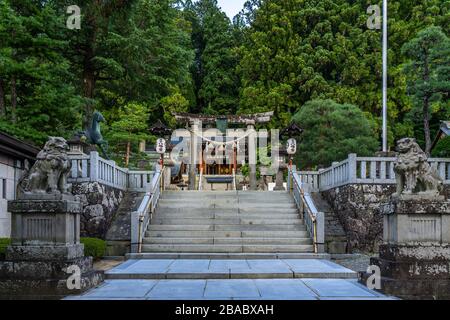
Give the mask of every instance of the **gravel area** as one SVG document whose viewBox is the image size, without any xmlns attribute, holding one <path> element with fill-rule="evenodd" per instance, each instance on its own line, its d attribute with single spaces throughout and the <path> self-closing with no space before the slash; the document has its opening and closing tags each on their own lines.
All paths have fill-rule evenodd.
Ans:
<svg viewBox="0 0 450 320">
<path fill-rule="evenodd" d="M 124 262 L 124 260 L 116 259 L 101 259 L 103 260 L 95 261 L 94 264 L 94 269 L 103 271 L 107 271 L 111 269 Z"/>
</svg>

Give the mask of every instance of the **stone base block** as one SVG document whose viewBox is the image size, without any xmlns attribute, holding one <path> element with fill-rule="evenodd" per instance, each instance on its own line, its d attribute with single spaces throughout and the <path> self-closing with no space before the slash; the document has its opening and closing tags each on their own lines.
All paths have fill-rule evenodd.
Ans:
<svg viewBox="0 0 450 320">
<path fill-rule="evenodd" d="M 99 285 L 104 279 L 104 273 L 93 269 L 92 266 L 92 257 L 85 257 L 66 261 L 4 261 L 0 262 L 0 299 L 60 299 L 69 295 L 78 295 L 89 289 Z M 73 277 L 73 273 L 67 273 L 67 268 L 73 266 L 78 266 L 80 270 L 80 289 L 69 289 L 68 283 L 69 277 Z"/>
<path fill-rule="evenodd" d="M 90 272 L 93 268 L 93 261 L 92 257 L 83 257 L 78 259 L 63 261 L 0 261 L 0 278 L 5 279 L 5 278 L 12 279 L 54 279 L 52 278 L 60 279 L 67 278 L 69 274 L 66 271 L 68 267 L 75 265 L 79 267 L 82 274 Z"/>
<path fill-rule="evenodd" d="M 7 247 L 6 252 L 6 260 L 13 261 L 41 261 L 64 260 L 70 260 L 80 258 L 84 256 L 84 244 L 73 244 L 71 245 L 53 245 L 49 246 L 43 245 L 29 246 L 31 245 L 23 246 L 11 246 Z"/>
<path fill-rule="evenodd" d="M 380 246 L 380 258 L 371 258 L 370 264 L 379 266 L 382 278 L 381 281 L 382 291 L 386 294 L 392 295 L 406 299 L 450 299 L 450 246 L 431 243 L 425 243 L 420 245 L 398 244 L 384 244 Z M 362 279 L 364 282 L 368 275 L 363 273 Z"/>
<path fill-rule="evenodd" d="M 402 299 L 411 300 L 450 300 L 450 279 L 443 280 L 443 279 L 438 280 L 428 279 L 414 279 L 402 280 L 385 277 L 381 277 L 381 291 L 385 294 L 398 297 Z M 369 274 L 363 274 L 360 282 L 365 285 Z"/>
<path fill-rule="evenodd" d="M 445 244 L 422 243 L 418 244 L 386 244 L 380 245 L 379 250 L 379 256 L 385 260 L 398 261 L 405 261 L 414 262 L 418 260 L 431 261 L 450 261 L 450 244 Z"/>
<path fill-rule="evenodd" d="M 450 280 L 450 261 L 444 261 L 420 260 L 408 262 L 404 261 L 393 261 L 376 258 L 372 258 L 370 264 L 379 266 L 381 271 L 382 276 L 401 280 L 424 279 L 428 279 L 437 281 L 441 279 L 444 280 Z"/>
</svg>

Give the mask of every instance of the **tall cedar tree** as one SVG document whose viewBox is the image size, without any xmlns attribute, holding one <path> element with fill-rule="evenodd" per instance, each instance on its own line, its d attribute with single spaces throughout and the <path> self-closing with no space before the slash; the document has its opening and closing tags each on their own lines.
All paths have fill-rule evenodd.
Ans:
<svg viewBox="0 0 450 320">
<path fill-rule="evenodd" d="M 79 114 L 82 103 L 81 97 L 77 94 L 70 80 L 72 78 L 69 61 L 63 56 L 67 46 L 63 31 L 64 22 L 63 17 L 59 16 L 51 3 L 28 0 L 9 0 L 0 2 L 0 129 L 26 140 L 31 140 L 41 145 L 46 139 L 48 135 L 63 135 L 80 124 Z"/>
<path fill-rule="evenodd" d="M 368 30 L 366 23 L 368 18 L 367 11 L 368 4 L 366 0 L 349 1 L 345 0 L 261 0 L 259 8 L 246 11 L 251 20 L 245 41 L 240 51 L 241 60 L 239 68 L 242 78 L 240 113 L 274 110 L 276 114 L 273 125 L 280 126 L 287 125 L 293 114 L 307 101 L 319 98 L 330 98 L 339 103 L 350 103 L 358 106 L 376 121 L 379 135 L 381 120 L 381 32 L 377 30 Z M 412 133 L 413 124 L 404 121 L 412 106 L 412 102 L 407 93 L 406 86 L 406 77 L 402 67 L 406 57 L 400 53 L 402 45 L 414 37 L 417 31 L 432 24 L 441 25 L 448 34 L 450 16 L 449 1 L 433 0 L 390 0 L 389 5 L 390 18 L 389 57 L 389 138 L 392 145 L 395 138 Z"/>
<path fill-rule="evenodd" d="M 192 44 L 196 53 L 195 60 L 192 69 L 195 87 L 196 97 L 196 107 L 192 110 L 196 112 L 215 114 L 234 114 L 238 106 L 239 84 L 239 79 L 236 74 L 237 57 L 234 51 L 236 45 L 233 26 L 230 20 L 225 13 L 221 11 L 216 0 L 200 0 L 197 2 L 186 1 L 185 6 L 185 15 L 192 25 Z"/>
<path fill-rule="evenodd" d="M 441 102 L 444 96 L 445 101 L 443 102 L 445 107 L 449 109 L 448 96 L 450 89 L 450 81 L 449 77 L 450 61 L 450 39 L 443 33 L 441 28 L 433 26 L 420 31 L 416 37 L 403 46 L 402 51 L 411 61 L 405 65 L 405 69 L 408 75 L 408 88 L 414 99 L 415 104 L 421 111 L 423 122 L 423 126 L 425 141 L 425 152 L 430 156 L 431 148 L 431 140 L 430 119 L 432 116 L 431 106 L 433 102 Z"/>
<path fill-rule="evenodd" d="M 83 95 L 86 99 L 86 103 L 84 109 L 83 126 L 88 128 L 95 106 L 96 90 L 98 86 L 98 82 L 105 81 L 112 81 L 122 76 L 123 72 L 123 66 L 117 61 L 117 57 L 114 54 L 114 43 L 113 39 L 114 33 L 122 28 L 120 23 L 124 21 L 129 13 L 133 4 L 136 0 L 111 0 L 107 1 L 95 0 L 81 0 L 76 2 L 81 10 L 82 18 L 80 30 L 72 30 L 68 31 L 71 49 L 70 53 L 72 58 L 72 68 L 78 79 L 80 79 L 80 85 Z M 60 9 L 63 14 L 67 7 L 74 4 L 72 0 L 54 0 Z"/>
</svg>

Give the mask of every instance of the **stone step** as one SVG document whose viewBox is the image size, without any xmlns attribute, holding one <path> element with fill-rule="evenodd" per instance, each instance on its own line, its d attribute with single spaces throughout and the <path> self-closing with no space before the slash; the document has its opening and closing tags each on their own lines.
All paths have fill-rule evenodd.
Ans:
<svg viewBox="0 0 450 320">
<path fill-rule="evenodd" d="M 285 214 L 279 213 L 275 214 L 265 213 L 208 213 L 204 212 L 174 213 L 161 213 L 159 212 L 152 216 L 156 219 L 163 219 L 167 218 L 172 219 L 176 219 L 180 218 L 185 219 L 195 219 L 204 218 L 209 219 L 218 218 L 222 219 L 233 218 L 238 218 L 261 219 L 299 219 L 299 214 Z"/>
<path fill-rule="evenodd" d="M 329 260 L 331 256 L 327 253 L 314 253 L 310 252 L 286 253 L 179 253 L 169 252 L 171 253 L 157 252 L 149 253 L 126 253 L 126 259 L 147 259 L 151 260 L 172 259 L 212 259 L 223 260 L 227 259 L 240 260 L 246 259 L 250 260 L 255 259 L 325 259 Z"/>
<path fill-rule="evenodd" d="M 255 201 L 267 203 L 272 203 L 275 201 L 286 203 L 293 203 L 294 199 L 290 196 L 280 197 L 276 197 L 265 195 L 258 197 L 226 197 L 222 198 L 202 197 L 201 196 L 195 197 L 180 198 L 174 197 L 161 197 L 160 200 L 161 203 L 176 202 L 181 202 L 190 204 L 198 202 L 205 203 L 215 202 L 218 203 L 236 203 L 255 202 Z"/>
<path fill-rule="evenodd" d="M 306 231 L 306 226 L 302 224 L 290 225 L 152 225 L 154 224 L 148 226 L 148 231 L 208 231 L 289 231 Z"/>
<path fill-rule="evenodd" d="M 197 237 L 202 238 L 236 238 L 240 237 L 249 238 L 280 238 L 284 237 L 289 238 L 309 238 L 310 236 L 307 231 L 240 231 L 147 231 L 144 237 L 157 237 L 180 238 L 193 238 Z"/>
<path fill-rule="evenodd" d="M 277 231 L 290 230 L 305 231 L 307 227 L 303 224 L 287 225 L 274 225 L 276 224 L 270 225 L 252 225 L 248 224 L 250 225 L 215 225 L 215 230 L 222 231 Z"/>
<path fill-rule="evenodd" d="M 175 208 L 169 207 L 159 206 L 156 213 L 159 214 L 177 214 L 181 215 L 200 214 L 209 214 L 213 213 L 230 214 L 272 214 L 298 214 L 298 210 L 295 208 L 254 208 L 250 207 L 232 208 L 212 208 L 197 207 L 199 208 L 181 207 Z"/>
<path fill-rule="evenodd" d="M 264 209 L 268 211 L 274 209 L 272 210 L 287 209 L 296 209 L 295 203 L 279 202 L 272 202 L 268 203 L 258 202 L 234 203 L 209 202 L 203 203 L 198 201 L 191 203 L 186 203 L 183 201 L 178 201 L 176 202 L 172 201 L 164 202 L 160 199 L 159 207 L 164 208 L 176 209 L 181 208 L 184 210 L 202 209 L 200 208 L 209 209 L 242 209 L 246 210 L 251 209 Z"/>
<path fill-rule="evenodd" d="M 313 252 L 313 245 L 230 245 L 232 244 L 224 245 L 206 245 L 200 244 L 196 245 L 186 244 L 144 244 L 142 247 L 142 252 L 177 252 L 200 253 L 236 253 L 240 252 L 245 253 L 277 253 L 281 252 L 285 253 L 292 252 Z"/>
<path fill-rule="evenodd" d="M 206 237 L 240 237 L 242 233 L 241 231 L 201 231 L 195 230 L 197 231 L 147 231 L 144 237 L 184 237 L 188 238 L 201 237 L 199 238 Z"/>
<path fill-rule="evenodd" d="M 238 197 L 242 198 L 247 197 L 288 197 L 291 195 L 286 192 L 273 192 L 251 191 L 239 191 L 237 192 L 233 190 L 229 191 L 210 191 L 205 190 L 201 191 L 164 191 L 162 195 L 165 198 L 175 198 L 204 197 L 217 198 L 232 197 L 230 198 Z"/>
<path fill-rule="evenodd" d="M 303 221 L 297 218 L 281 219 L 274 218 L 270 219 L 239 218 L 217 218 L 213 219 L 207 218 L 177 218 L 157 217 L 152 220 L 152 225 L 183 225 L 187 224 L 196 225 L 247 225 L 245 224 L 254 225 L 296 225 L 303 224 Z"/>
<path fill-rule="evenodd" d="M 143 243 L 146 244 L 213 244 L 217 245 L 226 244 L 238 244 L 245 245 L 243 244 L 272 245 L 303 245 L 312 244 L 311 239 L 307 238 L 239 238 L 214 238 L 210 237 L 206 238 L 179 238 L 157 237 L 145 237 Z"/>
</svg>

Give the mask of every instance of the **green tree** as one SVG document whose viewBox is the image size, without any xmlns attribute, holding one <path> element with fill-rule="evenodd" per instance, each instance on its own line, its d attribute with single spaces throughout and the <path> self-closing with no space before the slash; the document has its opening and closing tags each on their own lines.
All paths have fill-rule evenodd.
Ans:
<svg viewBox="0 0 450 320">
<path fill-rule="evenodd" d="M 298 148 L 298 157 L 296 162 L 300 164 L 301 168 L 311 168 L 315 166 L 329 166 L 334 161 L 345 159 L 349 153 L 356 153 L 361 156 L 370 156 L 380 147 L 374 132 L 374 127 L 358 107 L 350 104 L 339 104 L 331 100 L 314 100 L 307 102 L 293 118 L 293 121 L 304 129 Z"/>
<path fill-rule="evenodd" d="M 189 108 L 189 102 L 180 92 L 178 88 L 174 88 L 172 94 L 161 99 L 160 102 L 163 112 L 163 117 L 165 121 L 170 127 L 174 128 L 176 125 L 176 120 L 173 115 L 174 112 L 187 112 Z"/>
<path fill-rule="evenodd" d="M 128 168 L 133 144 L 135 145 L 142 141 L 150 137 L 147 133 L 148 125 L 147 123 L 149 115 L 146 106 L 136 103 L 129 103 L 119 110 L 118 115 L 118 120 L 110 124 L 110 132 L 109 136 L 110 140 L 118 145 L 125 144 L 125 166 Z"/>
<path fill-rule="evenodd" d="M 442 138 L 436 145 L 432 152 L 432 156 L 434 157 L 441 158 L 449 158 L 450 156 L 450 136 L 449 136 Z"/>
<path fill-rule="evenodd" d="M 450 92 L 450 80 L 448 74 L 450 67 L 450 40 L 444 33 L 441 28 L 432 26 L 419 32 L 416 37 L 404 45 L 402 49 L 403 53 L 408 56 L 411 60 L 405 67 L 405 71 L 408 76 L 408 89 L 412 96 L 416 107 L 420 109 L 423 120 L 423 128 L 425 140 L 425 152 L 430 156 L 431 146 L 431 140 L 430 119 L 432 116 L 431 103 L 442 101 L 442 97 Z M 444 104 L 448 107 L 448 101 Z"/>
<path fill-rule="evenodd" d="M 0 2 L 0 129 L 26 140 L 30 140 L 40 144 L 46 141 L 48 135 L 60 135 L 64 136 L 78 126 L 80 122 L 79 113 L 83 101 L 70 80 L 72 76 L 69 61 L 65 58 L 64 53 L 68 46 L 63 33 L 63 18 L 58 15 L 55 7 L 52 3 L 28 0 L 24 1 L 9 0 Z"/>
<path fill-rule="evenodd" d="M 239 86 L 239 79 L 236 73 L 236 66 L 238 62 L 234 48 L 236 47 L 236 39 L 233 26 L 230 20 L 225 13 L 221 11 L 216 0 L 200 0 L 194 4 L 190 1 L 185 2 L 185 17 L 191 22 L 192 28 L 192 45 L 195 49 L 196 55 L 192 69 L 196 95 L 196 106 L 193 111 L 205 113 L 224 114 L 231 114 L 235 112 L 238 106 Z"/>
<path fill-rule="evenodd" d="M 368 29 L 366 24 L 368 17 L 367 13 L 368 2 L 364 0 L 349 1 L 345 0 L 263 0 L 254 2 L 258 7 L 249 2 L 249 9 L 242 14 L 251 23 L 245 33 L 245 41 L 239 51 L 240 57 L 239 72 L 242 84 L 241 90 L 240 113 L 275 110 L 274 126 L 283 126 L 288 124 L 292 114 L 296 113 L 303 104 L 310 100 L 320 98 L 329 98 L 341 103 L 357 104 L 363 111 L 371 114 L 376 124 L 377 136 L 380 136 L 381 122 L 381 52 L 380 31 Z M 389 5 L 390 44 L 389 55 L 389 138 L 391 143 L 406 132 L 412 132 L 412 123 L 407 116 L 412 107 L 412 102 L 406 91 L 406 77 L 402 70 L 406 58 L 401 51 L 402 45 L 414 37 L 417 31 L 433 24 L 441 26 L 448 34 L 449 28 L 449 2 L 440 0 L 390 0 Z"/>
<path fill-rule="evenodd" d="M 176 86 L 182 95 L 188 99 L 192 99 L 193 91 L 190 67 L 194 56 L 193 51 L 190 47 L 190 25 L 182 16 L 181 12 L 174 7 L 175 1 L 171 0 L 139 0 L 133 5 L 127 21 L 121 25 L 121 30 L 111 35 L 112 53 L 122 68 L 123 72 L 121 77 L 102 84 L 104 91 L 100 92 L 102 102 L 106 105 L 115 104 L 111 96 L 103 93 L 112 92 L 128 101 L 138 101 L 150 103 L 156 105 L 158 100 L 171 94 L 172 88 Z"/>
<path fill-rule="evenodd" d="M 127 18 L 131 10 L 132 6 L 137 0 L 126 1 L 122 0 L 99 1 L 85 0 L 76 1 L 81 10 L 82 17 L 80 30 L 69 30 L 60 25 L 61 29 L 65 30 L 70 46 L 68 56 L 71 60 L 72 71 L 78 80 L 78 87 L 85 99 L 84 113 L 83 118 L 83 127 L 89 126 L 94 109 L 98 107 L 96 99 L 97 95 L 97 91 L 102 89 L 101 84 L 110 82 L 123 76 L 124 71 L 124 67 L 118 60 L 115 49 L 117 45 L 115 39 L 115 35 L 120 33 L 123 27 L 127 22 Z M 73 0 L 53 0 L 59 10 L 59 15 L 63 17 L 67 17 L 65 12 L 68 6 L 73 5 Z"/>
</svg>

